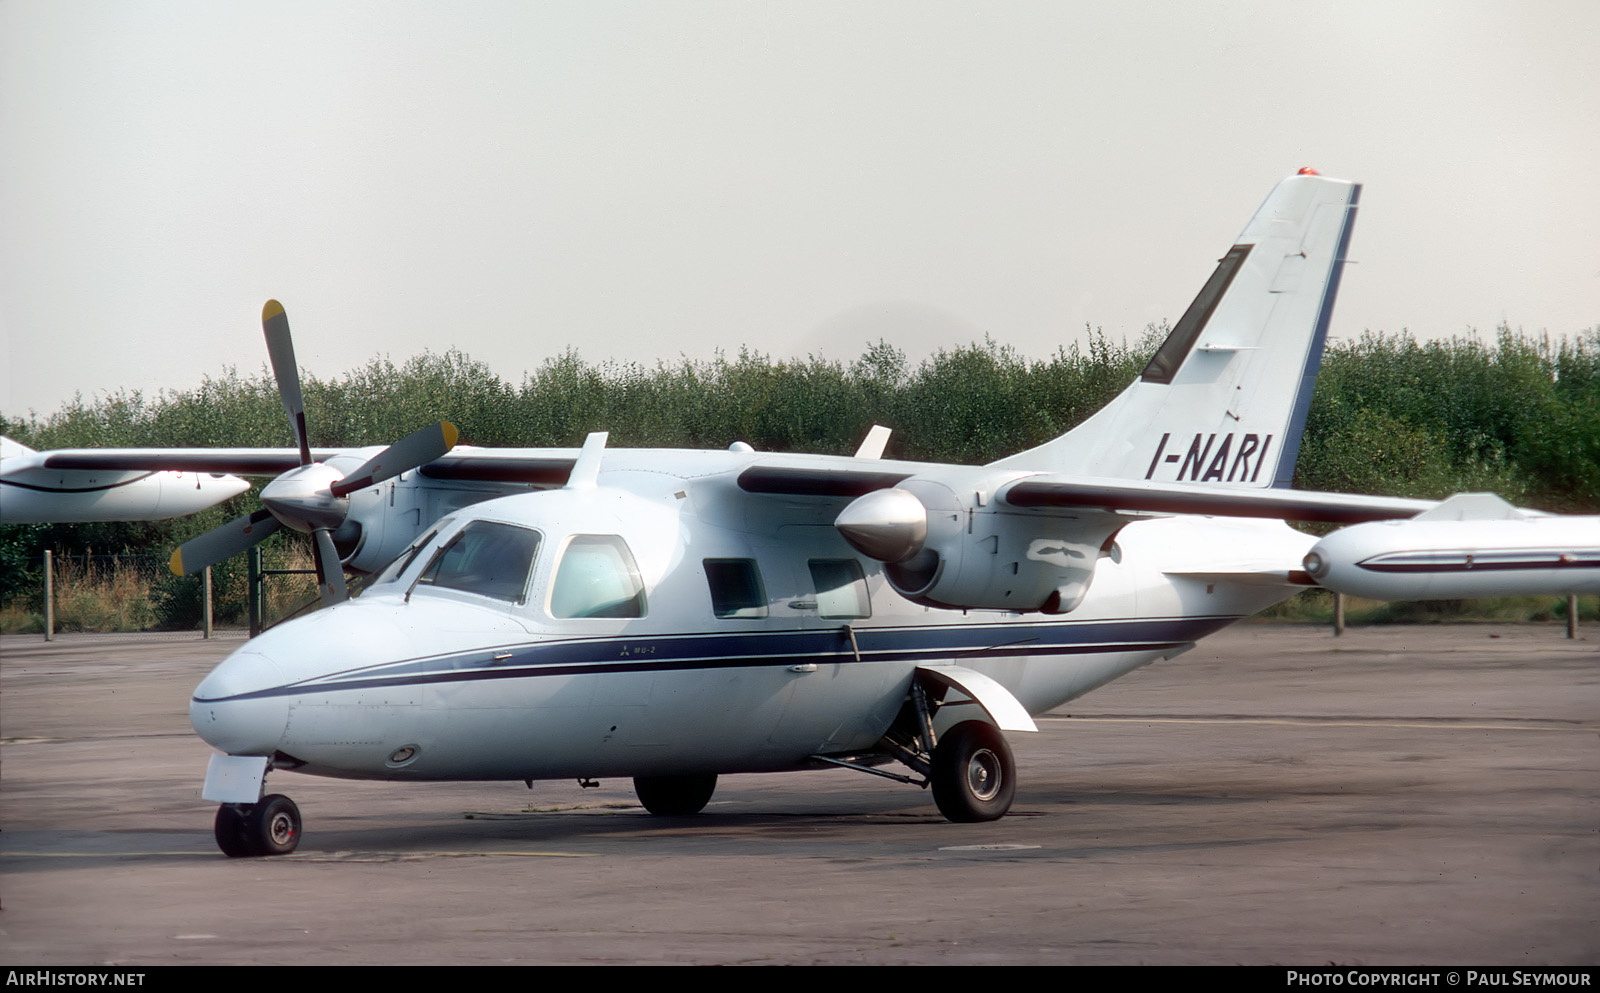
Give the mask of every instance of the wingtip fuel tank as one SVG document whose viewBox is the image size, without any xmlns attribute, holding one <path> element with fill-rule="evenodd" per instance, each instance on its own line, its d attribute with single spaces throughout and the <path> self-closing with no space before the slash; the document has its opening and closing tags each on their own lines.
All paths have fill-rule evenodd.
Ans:
<svg viewBox="0 0 1600 993">
<path fill-rule="evenodd" d="M 1320 540 L 1305 557 L 1305 569 L 1319 585 L 1336 592 L 1380 600 L 1448 599 L 1514 595 L 1585 594 L 1600 592 L 1600 517 L 1531 517 L 1494 520 L 1421 520 L 1373 522 L 1344 528 Z"/>
</svg>

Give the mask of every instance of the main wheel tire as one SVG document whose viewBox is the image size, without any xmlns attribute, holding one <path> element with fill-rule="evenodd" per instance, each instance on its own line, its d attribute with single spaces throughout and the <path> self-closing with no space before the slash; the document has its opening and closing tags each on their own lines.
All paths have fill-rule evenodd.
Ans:
<svg viewBox="0 0 1600 993">
<path fill-rule="evenodd" d="M 696 814 L 706 806 L 714 792 L 718 776 L 713 775 L 684 776 L 634 777 L 634 787 L 639 801 L 650 813 L 659 816 L 684 816 Z"/>
<path fill-rule="evenodd" d="M 247 820 L 247 832 L 259 855 L 283 855 L 291 853 L 295 850 L 300 840 L 302 823 L 300 812 L 292 800 L 280 793 L 265 797 L 251 808 Z"/>
<path fill-rule="evenodd" d="M 214 836 L 219 848 L 225 855 L 235 858 L 251 857 L 261 854 L 253 843 L 249 833 L 248 820 L 252 805 L 222 804 L 218 809 L 214 824 Z"/>
<path fill-rule="evenodd" d="M 933 753 L 931 783 L 935 803 L 942 814 L 951 822 L 966 823 L 996 820 L 1005 815 L 1011 806 L 1015 790 L 1015 767 L 1012 753 L 1003 735 L 992 725 L 979 721 L 969 721 L 953 726 L 940 740 Z"/>
</svg>

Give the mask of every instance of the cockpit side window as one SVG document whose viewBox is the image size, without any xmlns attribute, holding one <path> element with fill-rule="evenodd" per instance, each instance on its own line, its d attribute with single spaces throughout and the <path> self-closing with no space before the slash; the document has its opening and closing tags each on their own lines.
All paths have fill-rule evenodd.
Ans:
<svg viewBox="0 0 1600 993">
<path fill-rule="evenodd" d="M 871 616 L 870 601 L 864 575 L 859 561 L 852 559 L 811 559 L 808 563 L 817 597 L 818 615 L 825 618 L 865 618 Z"/>
<path fill-rule="evenodd" d="M 515 603 L 524 603 L 529 578 L 540 541 L 540 532 L 516 526 L 492 521 L 473 521 L 457 533 L 435 556 L 418 580 L 418 584 L 467 592 Z"/>
<path fill-rule="evenodd" d="M 564 550 L 557 565 L 549 600 L 550 614 L 558 618 L 633 618 L 646 616 L 646 598 L 642 578 L 629 548 L 619 535 L 574 535 Z"/>
<path fill-rule="evenodd" d="M 714 615 L 719 618 L 760 618 L 768 616 L 768 603 L 759 570 L 755 561 L 750 559 L 706 559 L 703 563 L 710 591 Z"/>
<path fill-rule="evenodd" d="M 381 570 L 369 585 L 374 586 L 394 581 L 409 568 L 423 548 L 427 547 L 444 527 L 449 523 L 448 519 L 438 523 L 401 552 L 392 562 Z"/>
</svg>

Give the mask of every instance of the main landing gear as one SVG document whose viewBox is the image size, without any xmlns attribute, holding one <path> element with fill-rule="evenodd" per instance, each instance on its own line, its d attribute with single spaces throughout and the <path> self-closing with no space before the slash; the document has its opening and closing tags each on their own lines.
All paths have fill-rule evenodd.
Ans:
<svg viewBox="0 0 1600 993">
<path fill-rule="evenodd" d="M 963 720 L 936 737 L 933 727 L 933 716 L 941 705 L 947 687 L 914 681 L 904 707 L 872 755 L 854 756 L 813 755 L 812 759 L 931 789 L 935 803 L 944 818 L 959 823 L 993 821 L 1005 816 L 1013 802 L 1016 784 L 1015 760 L 1004 735 L 995 725 L 983 720 Z M 918 779 L 872 767 L 889 756 L 922 776 Z"/>
<path fill-rule="evenodd" d="M 254 804 L 225 803 L 219 807 L 214 824 L 215 839 L 222 852 L 231 857 L 249 857 L 290 854 L 294 851 L 300 839 L 302 822 L 299 810 L 292 800 L 282 794 L 270 794 Z"/>
</svg>

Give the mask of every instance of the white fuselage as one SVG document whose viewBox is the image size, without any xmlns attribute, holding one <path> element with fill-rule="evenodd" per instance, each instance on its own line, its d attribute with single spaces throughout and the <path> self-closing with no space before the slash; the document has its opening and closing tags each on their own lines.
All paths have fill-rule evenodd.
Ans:
<svg viewBox="0 0 1600 993">
<path fill-rule="evenodd" d="M 999 680 L 1031 713 L 1040 713 L 1149 662 L 1181 653 L 1198 639 L 1283 597 L 1288 589 L 1168 577 L 1157 564 L 1186 548 L 1193 555 L 1254 542 L 1292 563 L 1313 540 L 1278 523 L 1169 517 L 1130 524 L 1098 564 L 1089 595 L 1070 615 L 940 610 L 911 604 L 889 588 L 879 564 L 855 553 L 828 523 L 838 502 L 807 512 L 816 523 L 797 525 L 794 498 L 739 494 L 731 481 L 745 458 L 733 453 L 632 452 L 611 462 L 595 488 L 527 493 L 482 503 L 451 516 L 431 541 L 441 544 L 469 521 L 500 521 L 538 530 L 542 541 L 520 603 L 415 582 L 430 557 L 426 549 L 405 569 L 350 601 L 268 631 L 226 659 L 196 690 L 190 714 L 198 734 L 230 755 L 273 755 L 280 767 L 351 778 L 508 780 L 794 769 L 816 754 L 847 754 L 872 748 L 899 711 L 917 666 L 960 665 Z M 648 605 L 639 618 L 557 617 L 552 611 L 552 575 L 563 544 L 575 534 L 620 534 L 633 549 Z M 707 562 L 754 560 L 764 593 L 763 607 L 717 617 L 708 587 Z M 815 589 L 811 562 L 858 561 L 869 606 L 839 610 Z M 946 706 L 940 719 L 955 720 L 964 708 Z"/>
</svg>

